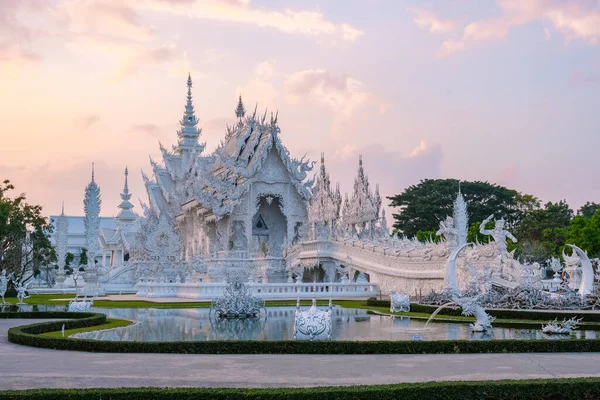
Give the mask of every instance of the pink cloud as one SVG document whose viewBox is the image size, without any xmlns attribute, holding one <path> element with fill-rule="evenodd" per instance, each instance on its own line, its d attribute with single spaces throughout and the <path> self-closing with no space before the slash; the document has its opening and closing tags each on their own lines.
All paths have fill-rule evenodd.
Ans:
<svg viewBox="0 0 600 400">
<path fill-rule="evenodd" d="M 420 9 L 410 9 L 415 15 L 414 21 L 420 29 L 426 30 L 432 33 L 447 33 L 451 32 L 455 29 L 457 22 L 453 20 L 447 19 L 443 20 L 438 17 L 432 12 L 426 10 Z"/>
</svg>

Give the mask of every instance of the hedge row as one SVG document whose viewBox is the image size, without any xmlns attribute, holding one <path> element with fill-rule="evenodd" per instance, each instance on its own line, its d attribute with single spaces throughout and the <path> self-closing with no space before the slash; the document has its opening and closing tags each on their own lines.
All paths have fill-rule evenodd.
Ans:
<svg viewBox="0 0 600 400">
<path fill-rule="evenodd" d="M 325 398 L 329 400 L 355 399 L 360 400 L 401 399 L 405 400 L 442 399 L 480 400 L 484 399 L 505 400 L 519 399 L 554 400 L 580 400 L 600 398 L 600 378 L 579 378 L 577 379 L 559 379 L 463 382 L 438 382 L 366 386 L 271 389 L 225 389 L 203 388 L 139 388 L 101 389 L 54 389 L 11 391 L 0 392 L 0 399 L 67 400 L 132 400 L 136 399 L 153 400 L 157 399 L 174 400 L 209 399 L 213 400 L 232 399 L 264 400 L 275 399 L 302 400 L 321 400 Z"/>
<path fill-rule="evenodd" d="M 573 310 L 557 312 L 537 310 L 508 310 L 486 309 L 487 313 L 499 319 L 515 319 L 538 320 L 545 322 L 555 319 L 561 320 L 565 318 L 568 319 L 574 317 L 583 318 L 583 322 L 600 322 L 600 312 L 596 313 L 579 313 Z M 431 314 L 440 307 L 438 306 L 411 303 L 411 312 L 420 313 L 424 313 Z M 444 307 L 437 315 L 461 316 L 462 310 L 458 307 Z M 390 308 L 390 300 L 377 300 L 370 297 L 367 301 L 367 306 L 376 307 L 383 307 Z"/>
<path fill-rule="evenodd" d="M 472 340 L 399 341 L 244 341 L 182 341 L 172 342 L 110 341 L 41 336 L 40 334 L 52 331 L 59 331 L 64 323 L 66 330 L 97 325 L 105 323 L 105 314 L 80 313 L 77 320 L 47 322 L 11 328 L 8 332 L 8 341 L 15 343 L 35 347 L 66 350 L 115 353 L 172 353 L 195 354 L 432 354 L 455 353 L 517 353 L 540 352 L 600 352 L 600 340 L 594 339 L 560 340 L 492 340 L 488 341 Z M 71 317 L 77 313 L 67 313 Z"/>
</svg>

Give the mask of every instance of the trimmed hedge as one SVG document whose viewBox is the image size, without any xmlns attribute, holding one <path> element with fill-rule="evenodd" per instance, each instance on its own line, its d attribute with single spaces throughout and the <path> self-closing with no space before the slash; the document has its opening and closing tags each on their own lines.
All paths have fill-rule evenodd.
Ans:
<svg viewBox="0 0 600 400">
<path fill-rule="evenodd" d="M 460 353 L 517 353 L 540 352 L 600 352 L 600 339 L 559 340 L 493 340 L 489 341 L 467 340 L 405 341 L 264 341 L 179 341 L 175 342 L 107 341 L 42 336 L 39 334 L 59 330 L 64 323 L 66 330 L 97 325 L 105 323 L 106 319 L 104 314 L 78 313 L 80 318 L 66 321 L 47 322 L 11 328 L 8 332 L 8 340 L 13 343 L 43 348 L 96 352 L 119 353 L 171 353 L 194 354 L 427 354 Z M 72 316 L 77 313 L 68 313 Z"/>
<path fill-rule="evenodd" d="M 521 309 L 510 310 L 502 309 L 485 309 L 488 314 L 499 319 L 518 319 L 537 320 L 545 322 L 555 319 L 561 320 L 564 318 L 568 319 L 574 317 L 583 318 L 582 322 L 600 322 L 600 312 L 594 313 L 587 312 L 583 313 L 572 310 L 558 312 L 558 311 L 527 310 Z M 418 304 L 419 303 L 411 303 L 410 312 L 431 314 L 440 307 L 439 306 Z M 458 316 L 462 316 L 460 307 L 450 306 L 442 309 L 437 315 Z M 367 301 L 367 306 L 376 307 L 390 307 L 390 300 L 377 300 L 370 297 Z"/>
<path fill-rule="evenodd" d="M 368 400 L 390 399 L 419 400 L 427 399 L 434 400 L 444 399 L 479 400 L 484 399 L 505 400 L 521 399 L 530 400 L 580 400 L 600 398 L 600 378 L 578 378 L 576 379 L 561 379 L 455 382 L 437 382 L 366 386 L 269 389 L 162 388 L 78 389 L 53 389 L 10 391 L 0 391 L 0 400 L 11 399 L 60 400 L 133 400 L 137 399 L 150 400 L 160 399 L 173 400 L 209 399 L 214 400 L 234 399 L 264 400 L 277 399 L 300 400 L 343 400 L 347 399 Z"/>
</svg>

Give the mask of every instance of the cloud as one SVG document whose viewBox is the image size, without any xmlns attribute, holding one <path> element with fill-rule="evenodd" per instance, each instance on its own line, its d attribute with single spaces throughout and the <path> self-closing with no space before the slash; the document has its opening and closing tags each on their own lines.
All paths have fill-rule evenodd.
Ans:
<svg viewBox="0 0 600 400">
<path fill-rule="evenodd" d="M 111 38 L 125 38 L 137 41 L 146 41 L 151 39 L 154 33 L 154 28 L 147 26 L 140 16 L 137 10 L 120 0 L 75 0 L 67 4 L 63 10 L 68 20 L 68 28 L 72 33 L 81 34 L 99 34 Z"/>
<path fill-rule="evenodd" d="M 431 33 L 447 33 L 451 32 L 455 29 L 457 22 L 453 20 L 442 20 L 438 18 L 435 14 L 429 11 L 420 9 L 410 9 L 415 15 L 414 21 L 420 29 L 429 31 Z"/>
<path fill-rule="evenodd" d="M 241 95 L 244 99 L 249 100 L 248 94 L 251 98 L 251 103 L 246 102 L 246 107 L 248 112 L 249 104 L 253 104 L 258 103 L 260 109 L 267 108 L 273 110 L 277 109 L 279 92 L 274 85 L 272 79 L 275 72 L 274 66 L 274 62 L 270 61 L 265 61 L 256 65 L 254 71 L 254 75 L 246 85 L 236 87 L 236 96 Z"/>
<path fill-rule="evenodd" d="M 169 12 L 198 19 L 204 19 L 248 24 L 263 28 L 272 28 L 288 34 L 297 34 L 309 36 L 331 36 L 340 38 L 345 41 L 353 42 L 365 33 L 347 23 L 335 23 L 327 19 L 323 13 L 319 11 L 302 10 L 298 11 L 287 9 L 280 11 L 270 9 L 263 7 L 253 6 L 249 0 L 202 0 L 197 1 L 177 0 L 146 0 L 145 4 L 156 10 Z"/>
<path fill-rule="evenodd" d="M 501 14 L 493 17 L 471 22 L 464 27 L 460 38 L 449 38 L 442 43 L 437 56 L 444 57 L 466 49 L 478 43 L 504 39 L 514 27 L 537 21 L 550 23 L 552 27 L 561 33 L 567 42 L 577 39 L 596 44 L 600 35 L 600 7 L 596 1 L 580 0 L 567 1 L 535 0 L 526 1 L 518 0 L 496 0 Z M 426 12 L 423 16 L 417 15 L 415 21 L 421 29 L 427 29 L 432 33 L 446 33 L 435 24 L 437 18 L 434 14 Z M 551 31 L 545 26 L 544 33 L 546 40 L 551 39 Z"/>
<path fill-rule="evenodd" d="M 324 69 L 310 69 L 291 74 L 285 81 L 285 91 L 288 104 L 311 104 L 316 103 L 326 107 L 335 114 L 332 129 L 334 136 L 339 137 L 344 130 L 344 126 L 347 121 L 355 116 L 360 108 L 364 112 L 366 108 L 374 107 L 377 114 L 381 115 L 387 111 L 389 104 L 368 91 L 362 81 L 343 75 L 336 75 Z"/>
<path fill-rule="evenodd" d="M 161 132 L 160 128 L 156 125 L 151 123 L 147 123 L 143 124 L 134 124 L 129 130 L 129 131 L 140 135 L 147 136 L 155 138 L 159 138 Z"/>
<path fill-rule="evenodd" d="M 95 124 L 100 120 L 99 116 L 95 115 L 86 115 L 88 116 L 81 117 L 76 120 L 76 124 L 80 129 L 87 130 Z"/>
</svg>

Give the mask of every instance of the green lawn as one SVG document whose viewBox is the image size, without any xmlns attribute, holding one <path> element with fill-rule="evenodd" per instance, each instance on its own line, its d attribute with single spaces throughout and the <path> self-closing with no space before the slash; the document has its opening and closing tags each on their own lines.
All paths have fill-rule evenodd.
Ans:
<svg viewBox="0 0 600 400">
<path fill-rule="evenodd" d="M 89 327 L 73 329 L 65 330 L 65 338 L 75 333 L 92 331 L 110 329 L 130 325 L 134 322 L 128 320 L 116 319 L 107 318 L 106 324 Z M 42 334 L 40 336 L 57 337 L 62 337 L 62 330 L 60 331 L 50 332 Z"/>
</svg>

